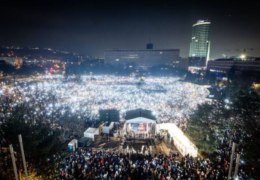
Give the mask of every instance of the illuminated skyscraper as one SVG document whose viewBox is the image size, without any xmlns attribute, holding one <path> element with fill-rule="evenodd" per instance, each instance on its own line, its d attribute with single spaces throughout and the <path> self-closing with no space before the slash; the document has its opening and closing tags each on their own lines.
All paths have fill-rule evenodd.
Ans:
<svg viewBox="0 0 260 180">
<path fill-rule="evenodd" d="M 206 63 L 209 59 L 210 49 L 209 32 L 210 22 L 205 20 L 200 20 L 195 24 L 193 25 L 192 30 L 192 36 L 190 46 L 190 51 L 189 55 L 190 59 L 190 66 L 206 66 Z"/>
</svg>

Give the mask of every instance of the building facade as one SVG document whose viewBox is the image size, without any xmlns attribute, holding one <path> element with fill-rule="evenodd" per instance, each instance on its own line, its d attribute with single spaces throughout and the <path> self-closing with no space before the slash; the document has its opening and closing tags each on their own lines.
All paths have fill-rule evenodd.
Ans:
<svg viewBox="0 0 260 180">
<path fill-rule="evenodd" d="M 104 63 L 107 65 L 121 66 L 128 67 L 147 69 L 147 68 L 158 65 L 168 65 L 172 66 L 174 61 L 180 57 L 180 50 L 178 49 L 161 49 L 163 50 L 157 49 L 158 50 L 152 49 L 147 49 L 145 50 L 106 50 L 104 53 Z"/>
<path fill-rule="evenodd" d="M 189 67 L 192 68 L 202 68 L 206 67 L 207 62 L 206 57 L 189 57 Z"/>
<path fill-rule="evenodd" d="M 223 77 L 227 77 L 230 70 L 231 70 L 232 67 L 236 76 L 244 77 L 248 77 L 250 79 L 254 81 L 260 81 L 260 58 L 255 58 L 254 60 L 250 60 L 244 61 L 246 60 L 225 59 L 220 59 L 208 61 L 207 68 L 207 69 L 210 73 L 214 73 L 216 76 Z"/>
<path fill-rule="evenodd" d="M 209 61 L 210 49 L 209 30 L 211 22 L 204 20 L 198 20 L 197 23 L 192 26 L 192 36 L 190 46 L 190 51 L 189 56 L 192 61 L 190 61 L 190 65 L 188 66 L 206 66 L 206 63 L 208 59 Z M 197 63 L 196 61 L 201 61 Z"/>
<path fill-rule="evenodd" d="M 179 69 L 188 70 L 189 63 L 189 59 L 187 58 L 177 58 L 173 61 L 173 65 L 172 66 Z"/>
</svg>

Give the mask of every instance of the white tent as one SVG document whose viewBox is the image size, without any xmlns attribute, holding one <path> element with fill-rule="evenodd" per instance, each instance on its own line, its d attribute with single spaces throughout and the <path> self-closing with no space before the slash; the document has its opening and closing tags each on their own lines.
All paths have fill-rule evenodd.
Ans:
<svg viewBox="0 0 260 180">
<path fill-rule="evenodd" d="M 188 154 L 194 157 L 197 157 L 198 151 L 197 147 L 187 138 L 184 134 L 175 124 L 171 123 L 164 123 L 162 124 L 157 124 L 157 133 L 158 133 L 160 129 L 167 130 L 169 130 L 168 131 L 170 135 L 173 139 L 174 140 L 174 144 L 178 150 L 179 150 L 182 155 L 184 155 Z"/>
<path fill-rule="evenodd" d="M 94 135 L 99 135 L 99 129 L 97 128 L 88 128 L 84 133 L 84 137 L 88 137 L 93 139 L 94 142 Z"/>
<path fill-rule="evenodd" d="M 131 119 L 125 121 L 125 123 L 157 123 L 155 122 L 157 121 L 146 118 L 142 117 L 139 117 Z"/>
<path fill-rule="evenodd" d="M 110 131 L 114 126 L 114 122 L 112 122 L 107 126 L 103 126 L 102 128 L 102 132 L 108 134 L 110 133 Z"/>
<path fill-rule="evenodd" d="M 138 134 L 139 138 L 154 138 L 155 134 L 156 122 L 157 121 L 143 117 L 135 117 L 137 118 L 130 119 L 125 121 L 124 128 L 123 127 L 125 136 L 128 133 L 134 132 L 135 133 L 135 135 Z M 136 131 L 135 132 L 133 130 L 131 124 L 136 124 L 134 123 L 142 124 L 140 123 L 146 124 L 146 128 L 145 126 L 144 130 Z M 138 137 L 134 137 L 136 138 Z"/>
</svg>

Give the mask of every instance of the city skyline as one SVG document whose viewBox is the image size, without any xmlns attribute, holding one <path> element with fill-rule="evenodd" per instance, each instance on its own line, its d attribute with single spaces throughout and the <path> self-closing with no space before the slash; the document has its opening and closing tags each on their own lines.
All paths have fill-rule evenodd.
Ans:
<svg viewBox="0 0 260 180">
<path fill-rule="evenodd" d="M 253 56 L 260 56 L 259 50 L 260 44 L 257 40 L 260 36 L 259 27 L 259 12 L 254 1 L 240 2 L 235 3 L 222 1 L 212 1 L 211 3 L 200 1 L 193 2 L 189 1 L 178 2 L 163 0 L 165 1 L 124 1 L 123 3 L 119 1 L 107 1 L 102 0 L 93 2 L 46 2 L 48 1 L 22 3 L 18 2 L 4 2 L 0 9 L 2 25 L 0 29 L 0 42 L 5 45 L 51 47 L 55 49 L 60 49 L 93 56 L 104 57 L 103 50 L 112 49 L 145 49 L 150 37 L 155 49 L 180 49 L 180 53 L 182 57 L 189 57 L 189 52 L 192 29 L 192 25 L 200 19 L 209 19 L 211 23 L 210 35 L 211 47 L 210 57 L 214 59 L 218 58 L 225 54 L 228 56 L 241 54 L 242 52 L 231 51 L 235 49 L 254 48 L 255 50 L 247 54 Z"/>
</svg>

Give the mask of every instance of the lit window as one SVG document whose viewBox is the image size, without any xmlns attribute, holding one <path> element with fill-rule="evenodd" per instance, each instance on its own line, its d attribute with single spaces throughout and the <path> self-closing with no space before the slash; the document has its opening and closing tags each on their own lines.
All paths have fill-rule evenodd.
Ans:
<svg viewBox="0 0 260 180">
<path fill-rule="evenodd" d="M 116 59 L 116 61 L 119 61 L 119 59 Z"/>
</svg>

